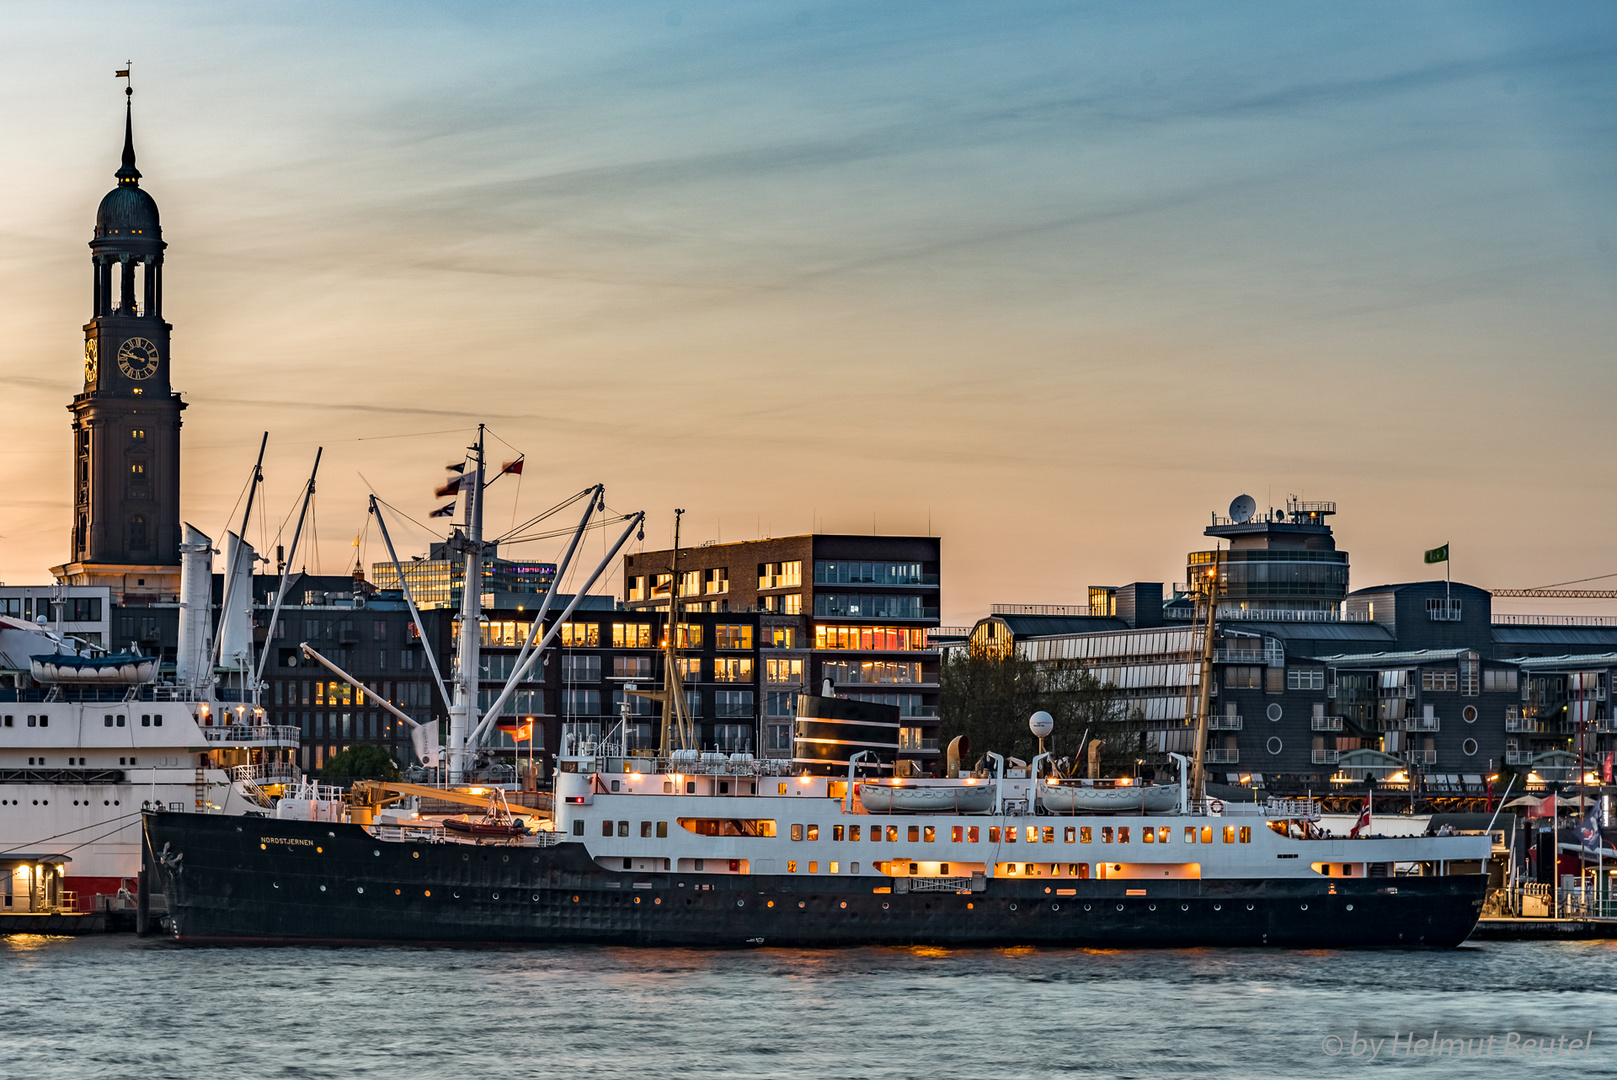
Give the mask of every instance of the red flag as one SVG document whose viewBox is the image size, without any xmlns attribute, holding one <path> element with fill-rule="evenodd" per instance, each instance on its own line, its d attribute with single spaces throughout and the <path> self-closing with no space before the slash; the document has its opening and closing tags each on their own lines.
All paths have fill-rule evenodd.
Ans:
<svg viewBox="0 0 1617 1080">
<path fill-rule="evenodd" d="M 429 517 L 452 517 L 455 510 L 456 504 L 452 502 L 430 512 Z"/>
<path fill-rule="evenodd" d="M 1529 819 L 1547 817 L 1552 818 L 1556 817 L 1556 796 L 1553 792 L 1544 798 L 1528 805 L 1526 815 Z"/>
<path fill-rule="evenodd" d="M 1357 838 L 1361 831 L 1368 831 L 1371 825 L 1371 800 L 1367 794 L 1366 801 L 1357 822 L 1350 831 L 1350 838 Z"/>
<path fill-rule="evenodd" d="M 1613 783 L 1614 763 L 1613 758 L 1617 755 L 1612 752 L 1608 752 L 1603 755 L 1602 764 L 1602 777 L 1603 783 L 1609 784 Z"/>
<path fill-rule="evenodd" d="M 500 471 L 501 474 L 522 474 L 524 459 L 520 457 L 514 461 L 503 464 Z"/>
<path fill-rule="evenodd" d="M 439 498 L 443 498 L 457 494 L 463 483 L 471 479 L 464 476 L 457 476 L 450 479 L 442 486 L 435 490 L 434 495 Z"/>
<path fill-rule="evenodd" d="M 527 741 L 532 739 L 534 722 L 531 718 L 521 719 L 514 717 L 502 717 L 497 720 L 495 725 L 496 729 L 511 736 L 514 741 Z"/>
</svg>

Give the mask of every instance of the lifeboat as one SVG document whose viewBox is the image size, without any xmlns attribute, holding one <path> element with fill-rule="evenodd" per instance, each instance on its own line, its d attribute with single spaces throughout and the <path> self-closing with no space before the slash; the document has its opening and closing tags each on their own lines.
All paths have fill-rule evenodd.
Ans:
<svg viewBox="0 0 1617 1080">
<path fill-rule="evenodd" d="M 923 784 L 901 781 L 856 783 L 856 791 L 863 807 L 870 813 L 983 813 L 993 810 L 997 785 L 990 780 L 974 779 L 946 781 Z"/>
<path fill-rule="evenodd" d="M 1054 783 L 1042 782 L 1036 785 L 1038 802 L 1045 811 L 1052 814 L 1127 813 L 1166 813 L 1178 808 L 1180 794 L 1179 787 L 1112 779 L 1095 780 L 1065 780 Z"/>
<path fill-rule="evenodd" d="M 442 823 L 446 830 L 464 835 L 478 837 L 509 838 L 527 835 L 525 823 L 519 818 L 511 818 L 500 820 L 483 817 L 460 816 L 444 818 Z"/>
<path fill-rule="evenodd" d="M 54 654 L 30 657 L 31 674 L 35 681 L 45 685 L 67 684 L 82 685 L 137 685 L 152 682 L 156 674 L 157 658 L 129 654 L 109 654 L 96 657 L 87 657 L 68 654 Z"/>
</svg>

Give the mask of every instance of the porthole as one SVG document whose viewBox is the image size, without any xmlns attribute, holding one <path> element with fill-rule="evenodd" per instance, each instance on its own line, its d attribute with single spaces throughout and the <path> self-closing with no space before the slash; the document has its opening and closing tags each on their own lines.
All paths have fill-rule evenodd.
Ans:
<svg viewBox="0 0 1617 1080">
<path fill-rule="evenodd" d="M 802 901 L 799 901 L 798 904 L 799 909 L 806 909 L 806 902 Z"/>
<path fill-rule="evenodd" d="M 843 901 L 839 905 L 841 909 L 847 909 L 847 902 Z"/>
<path fill-rule="evenodd" d="M 319 886 L 319 891 L 323 892 L 327 891 L 327 886 L 323 884 Z"/>
<path fill-rule="evenodd" d="M 1250 911 L 1254 910 L 1254 904 L 1250 902 L 1246 904 L 1246 910 Z"/>
<path fill-rule="evenodd" d="M 771 900 L 766 902 L 766 907 L 773 908 L 775 903 L 773 900 Z"/>
<path fill-rule="evenodd" d="M 889 906 L 888 902 L 883 902 L 882 907 L 883 910 L 888 910 Z"/>
<path fill-rule="evenodd" d="M 533 894 L 532 898 L 533 902 L 539 902 L 540 898 L 540 894 Z"/>
<path fill-rule="evenodd" d="M 1348 903 L 1345 907 L 1345 910 L 1350 912 L 1354 910 L 1354 906 L 1352 903 Z"/>
<path fill-rule="evenodd" d="M 1188 903 L 1180 903 L 1180 911 L 1188 911 L 1189 907 Z"/>
<path fill-rule="evenodd" d="M 634 904 L 639 905 L 641 902 L 641 897 L 635 896 L 633 899 Z"/>
<path fill-rule="evenodd" d="M 1214 912 L 1221 911 L 1221 904 L 1215 903 L 1213 907 Z"/>
<path fill-rule="evenodd" d="M 1148 911 L 1154 911 L 1157 909 L 1155 904 L 1148 904 Z"/>
<path fill-rule="evenodd" d="M 361 887 L 357 887 L 356 892 L 359 894 L 363 894 L 365 890 L 363 886 L 359 886 Z"/>
<path fill-rule="evenodd" d="M 1059 903 L 1052 903 L 1051 908 L 1052 911 L 1059 911 L 1060 907 Z"/>
<path fill-rule="evenodd" d="M 746 901 L 742 900 L 737 900 L 736 905 L 738 907 L 744 907 Z"/>
<path fill-rule="evenodd" d="M 1302 903 L 1300 906 L 1300 910 L 1307 911 L 1309 907 L 1307 903 Z"/>
<path fill-rule="evenodd" d="M 1278 703 L 1270 703 L 1267 707 L 1266 712 L 1267 718 L 1272 722 L 1277 722 L 1281 720 L 1283 715 L 1283 711 L 1282 706 Z"/>
<path fill-rule="evenodd" d="M 1087 912 L 1091 910 L 1091 905 L 1087 904 L 1083 904 L 1083 910 Z"/>
<path fill-rule="evenodd" d="M 1124 911 L 1124 904 L 1116 904 L 1116 910 L 1120 911 Z"/>
<path fill-rule="evenodd" d="M 1478 751 L 1478 743 L 1475 739 L 1467 738 L 1462 742 L 1462 750 L 1468 756 L 1474 756 Z"/>
<path fill-rule="evenodd" d="M 1266 749 L 1269 754 L 1273 755 L 1277 755 L 1281 753 L 1283 748 L 1282 740 L 1278 737 L 1270 737 L 1266 743 Z"/>
<path fill-rule="evenodd" d="M 1462 717 L 1466 723 L 1473 723 L 1476 721 L 1478 714 L 1476 707 L 1472 705 L 1466 705 L 1462 710 Z"/>
<path fill-rule="evenodd" d="M 381 853 L 379 849 L 375 849 L 377 850 L 373 850 L 373 856 L 379 857 Z"/>
<path fill-rule="evenodd" d="M 661 898 L 654 898 L 654 905 L 661 905 Z"/>
<path fill-rule="evenodd" d="M 1010 911 L 1015 911 L 1019 909 L 1016 903 L 1012 903 L 1008 906 Z"/>
<path fill-rule="evenodd" d="M 499 893 L 495 892 L 496 893 L 492 893 L 492 899 L 499 900 Z M 638 902 L 638 897 L 637 900 Z"/>
</svg>

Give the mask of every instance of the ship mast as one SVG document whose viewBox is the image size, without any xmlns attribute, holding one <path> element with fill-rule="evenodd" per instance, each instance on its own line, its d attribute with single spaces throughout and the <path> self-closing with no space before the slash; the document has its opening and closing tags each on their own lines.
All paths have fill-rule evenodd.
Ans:
<svg viewBox="0 0 1617 1080">
<path fill-rule="evenodd" d="M 663 705 L 659 752 L 660 757 L 667 758 L 675 748 L 695 749 L 695 734 L 688 711 L 677 661 L 680 605 L 679 598 L 679 544 L 680 524 L 684 509 L 675 509 L 675 516 L 673 552 L 670 569 L 670 605 L 664 649 L 665 659 L 665 678 L 663 691 L 628 691 L 632 695 L 660 701 Z"/>
<path fill-rule="evenodd" d="M 479 424 L 476 443 L 471 449 L 470 479 L 461 483 L 465 509 L 462 535 L 451 540 L 451 547 L 463 553 L 465 563 L 453 690 L 455 699 L 450 703 L 449 762 L 448 782 L 452 785 L 464 782 L 467 769 L 468 736 L 477 723 L 477 701 L 480 640 L 483 542 L 482 531 L 484 472 L 484 425 Z"/>
<path fill-rule="evenodd" d="M 1187 583 L 1194 599 L 1188 654 L 1189 667 L 1197 673 L 1197 678 L 1187 685 L 1187 722 L 1195 727 L 1195 749 L 1190 784 L 1192 801 L 1200 803 L 1206 798 L 1206 755 L 1214 656 L 1216 615 L 1223 552 L 1220 548 L 1205 575 Z"/>
</svg>

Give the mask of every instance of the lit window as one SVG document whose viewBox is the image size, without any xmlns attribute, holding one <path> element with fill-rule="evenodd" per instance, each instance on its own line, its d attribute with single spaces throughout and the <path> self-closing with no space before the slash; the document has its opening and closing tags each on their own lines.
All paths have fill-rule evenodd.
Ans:
<svg viewBox="0 0 1617 1080">
<path fill-rule="evenodd" d="M 1109 844 L 1113 842 L 1113 827 L 1101 827 L 1101 842 Z"/>
<path fill-rule="evenodd" d="M 1155 832 L 1151 827 L 1147 827 L 1142 830 L 1142 841 L 1145 843 L 1153 843 L 1155 840 Z"/>
<path fill-rule="evenodd" d="M 1192 826 L 1187 826 L 1184 830 L 1184 842 L 1188 844 L 1194 844 L 1196 841 L 1196 828 Z"/>
<path fill-rule="evenodd" d="M 819 836 L 817 824 L 811 824 L 807 826 L 807 841 L 817 841 Z"/>
<path fill-rule="evenodd" d="M 1073 827 L 1066 827 L 1064 830 L 1063 839 L 1065 843 L 1073 843 L 1076 839 L 1076 829 Z"/>
<path fill-rule="evenodd" d="M 1042 841 L 1047 844 L 1055 842 L 1055 827 L 1044 827 L 1043 832 Z"/>
<path fill-rule="evenodd" d="M 999 827 L 989 827 L 989 843 L 999 843 L 1000 839 L 1000 831 Z"/>
<path fill-rule="evenodd" d="M 923 842 L 930 843 L 935 841 L 935 835 L 936 831 L 934 826 L 925 826 L 923 829 Z"/>
<path fill-rule="evenodd" d="M 979 843 L 979 827 L 975 826 L 967 827 L 967 843 Z"/>
<path fill-rule="evenodd" d="M 834 875 L 839 873 L 839 862 L 835 861 L 829 862 L 829 873 Z"/>
<path fill-rule="evenodd" d="M 562 624 L 560 636 L 563 647 L 598 647 L 600 642 L 599 626 L 595 624 L 569 622 Z M 614 633 L 619 628 L 615 626 Z"/>
<path fill-rule="evenodd" d="M 1201 843 L 1205 844 L 1209 844 L 1213 842 L 1213 827 L 1203 827 L 1201 831 Z"/>
<path fill-rule="evenodd" d="M 1008 844 L 1015 843 L 1019 834 L 1015 827 L 1005 827 L 1003 836 L 1004 842 Z"/>
<path fill-rule="evenodd" d="M 788 861 L 787 866 L 787 873 L 797 873 L 797 862 L 795 861 Z"/>
<path fill-rule="evenodd" d="M 812 874 L 818 873 L 818 863 L 815 861 L 810 861 L 808 868 L 808 872 Z"/>
<path fill-rule="evenodd" d="M 844 837 L 844 827 L 840 825 L 833 826 L 832 841 L 843 841 Z"/>
<path fill-rule="evenodd" d="M 644 624 L 630 623 L 613 623 L 612 628 L 612 647 L 617 648 L 651 648 L 651 626 L 648 622 Z M 598 629 L 594 637 L 587 644 L 591 646 L 599 645 Z"/>
<path fill-rule="evenodd" d="M 1250 843 L 1251 839 L 1251 826 L 1241 826 L 1239 832 L 1239 839 L 1240 843 Z"/>
<path fill-rule="evenodd" d="M 951 829 L 950 840 L 954 843 L 958 843 L 962 841 L 964 828 L 960 826 L 953 826 Z"/>
<path fill-rule="evenodd" d="M 1092 842 L 1092 831 L 1090 827 L 1081 827 L 1079 830 L 1079 842 L 1087 844 Z"/>
<path fill-rule="evenodd" d="M 791 840 L 800 842 L 803 838 L 803 826 L 800 824 L 793 824 L 791 827 Z"/>
<path fill-rule="evenodd" d="M 886 828 L 886 838 L 887 842 L 896 843 L 898 840 L 898 827 L 894 825 L 888 825 Z M 873 837 L 875 832 L 873 827 Z"/>
<path fill-rule="evenodd" d="M 1158 842 L 1166 844 L 1170 842 L 1170 827 L 1166 826 L 1161 826 L 1157 828 L 1158 838 Z"/>
<path fill-rule="evenodd" d="M 1031 843 L 1035 843 L 1039 842 L 1039 829 L 1035 826 L 1030 826 L 1026 828 L 1026 842 Z"/>
<path fill-rule="evenodd" d="M 1090 875 L 1089 872 L 1090 868 L 1088 863 L 1081 863 L 1076 865 L 1075 869 L 1077 877 L 1081 879 L 1088 879 Z"/>
<path fill-rule="evenodd" d="M 1118 843 L 1122 844 L 1126 844 L 1130 842 L 1130 827 L 1125 826 L 1118 829 Z"/>
<path fill-rule="evenodd" d="M 861 838 L 861 825 L 853 825 L 849 827 L 848 837 L 851 842 L 858 842 Z"/>
<path fill-rule="evenodd" d="M 919 835 L 920 827 L 912 825 L 907 827 L 907 841 L 911 843 L 919 842 Z"/>
<path fill-rule="evenodd" d="M 130 435 L 131 439 L 137 441 L 144 441 L 146 437 L 146 433 L 144 429 L 132 429 Z"/>
<path fill-rule="evenodd" d="M 1225 826 L 1223 829 L 1223 843 L 1235 843 L 1236 828 L 1234 826 Z"/>
</svg>

